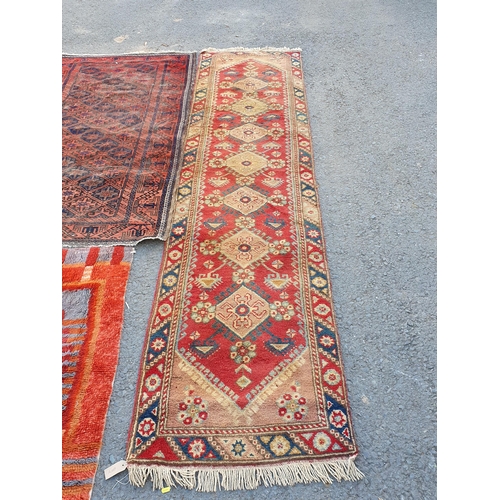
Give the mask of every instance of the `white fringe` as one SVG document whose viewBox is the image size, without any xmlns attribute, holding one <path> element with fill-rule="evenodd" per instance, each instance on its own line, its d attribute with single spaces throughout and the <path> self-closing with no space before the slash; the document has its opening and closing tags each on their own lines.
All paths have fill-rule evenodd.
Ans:
<svg viewBox="0 0 500 500">
<path fill-rule="evenodd" d="M 332 484 L 334 479 L 339 482 L 343 480 L 354 481 L 362 479 L 364 475 L 354 464 L 354 456 L 348 459 L 319 462 L 291 462 L 278 465 L 195 468 L 186 467 L 182 468 L 154 465 L 149 466 L 132 464 L 128 464 L 129 479 L 130 483 L 139 487 L 143 487 L 149 477 L 153 484 L 153 489 L 161 489 L 167 486 L 174 487 L 178 486 L 203 492 L 214 492 L 219 489 L 230 490 L 252 490 L 261 485 L 268 486 L 278 485 L 283 486 L 289 486 L 300 483 L 322 482 L 326 484 Z"/>
<path fill-rule="evenodd" d="M 222 49 L 212 48 L 207 48 L 200 51 L 200 53 L 207 52 L 247 52 L 251 53 L 266 52 L 289 52 L 291 51 L 296 52 L 300 52 L 303 50 L 300 48 L 293 48 L 283 47 L 279 48 L 273 47 L 246 48 L 242 47 L 235 47 L 231 48 Z"/>
</svg>

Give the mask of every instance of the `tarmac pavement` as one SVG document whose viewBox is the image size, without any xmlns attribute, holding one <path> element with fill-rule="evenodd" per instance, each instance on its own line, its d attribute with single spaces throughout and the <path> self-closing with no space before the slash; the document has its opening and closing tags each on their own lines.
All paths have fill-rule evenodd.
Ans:
<svg viewBox="0 0 500 500">
<path fill-rule="evenodd" d="M 141 352 L 164 244 L 159 241 L 144 241 L 137 246 L 128 285 L 120 355 L 92 500 L 185 499 L 291 499 L 429 500 L 436 498 L 436 4 L 434 0 L 311 0 L 307 1 L 175 0 L 65 0 L 63 4 L 62 49 L 69 54 L 119 54 L 133 52 L 198 51 L 208 47 L 302 47 L 305 80 L 312 128 L 315 164 L 335 306 L 355 432 L 360 451 L 356 464 L 366 476 L 361 482 L 264 488 L 245 492 L 200 493 L 176 488 L 164 495 L 150 485 L 138 489 L 127 483 L 127 472 L 105 481 L 103 469 L 124 458 Z"/>
</svg>

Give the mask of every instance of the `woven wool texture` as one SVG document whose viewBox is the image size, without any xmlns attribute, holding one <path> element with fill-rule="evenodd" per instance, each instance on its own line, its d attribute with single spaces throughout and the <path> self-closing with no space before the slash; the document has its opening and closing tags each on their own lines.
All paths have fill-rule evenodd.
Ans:
<svg viewBox="0 0 500 500">
<path fill-rule="evenodd" d="M 236 50 L 221 51 L 205 50 L 200 55 L 190 119 L 162 265 L 144 348 L 134 412 L 130 431 L 127 461 L 131 483 L 142 487 L 149 477 L 155 488 L 175 484 L 204 491 L 250 489 L 262 484 L 290 484 L 315 481 L 354 480 L 362 478 L 353 461 L 357 455 L 336 326 L 313 165 L 313 156 L 300 50 Z"/>
<path fill-rule="evenodd" d="M 90 496 L 99 458 L 107 411 L 117 364 L 123 317 L 125 291 L 132 259 L 132 249 L 128 247 L 102 247 L 64 249 L 62 269 L 62 478 L 62 500 L 87 500 Z"/>
<path fill-rule="evenodd" d="M 172 188 L 179 167 L 183 135 L 191 93 L 195 54 L 144 55 L 76 57 L 63 56 L 62 131 L 63 165 L 62 174 L 62 216 L 63 246 L 75 246 L 134 245 L 141 240 L 153 238 L 164 239 Z"/>
</svg>

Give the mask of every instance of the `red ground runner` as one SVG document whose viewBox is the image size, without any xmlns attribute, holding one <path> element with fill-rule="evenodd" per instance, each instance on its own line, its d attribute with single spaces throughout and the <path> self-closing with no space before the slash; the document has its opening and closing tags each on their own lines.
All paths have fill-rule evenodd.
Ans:
<svg viewBox="0 0 500 500">
<path fill-rule="evenodd" d="M 62 456 L 62 499 L 67 500 L 81 500 L 89 498 L 96 470 L 111 392 L 118 359 L 119 344 L 123 318 L 125 291 L 132 259 L 132 248 L 120 246 L 100 248 L 63 249 L 62 284 Z"/>
<path fill-rule="evenodd" d="M 192 76 L 195 58 L 194 54 L 165 54 L 107 57 L 62 57 L 63 88 L 62 93 L 62 164 L 63 246 L 75 246 L 113 244 L 134 244 L 146 238 L 164 238 L 166 219 L 170 205 L 171 193 L 178 169 L 187 112 L 192 90 Z"/>
<path fill-rule="evenodd" d="M 127 461 L 131 483 L 142 486 L 149 476 L 156 487 L 174 483 L 205 491 L 254 488 L 260 485 L 362 478 L 353 461 L 358 452 L 354 439 L 334 313 L 313 164 L 312 147 L 300 51 L 255 51 L 201 52 L 184 156 L 158 286 L 146 339 L 133 420 L 130 431 Z"/>
</svg>

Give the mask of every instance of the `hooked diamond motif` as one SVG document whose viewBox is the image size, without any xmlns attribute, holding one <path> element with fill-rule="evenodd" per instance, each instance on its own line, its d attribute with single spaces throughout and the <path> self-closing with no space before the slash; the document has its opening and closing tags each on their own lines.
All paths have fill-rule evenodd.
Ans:
<svg viewBox="0 0 500 500">
<path fill-rule="evenodd" d="M 270 313 L 270 309 L 268 303 L 261 297 L 244 285 L 216 306 L 215 317 L 223 323 L 242 339 L 266 319 Z"/>
<path fill-rule="evenodd" d="M 267 202 L 267 198 L 247 186 L 244 186 L 231 193 L 224 198 L 224 204 L 246 215 L 259 209 Z"/>
<path fill-rule="evenodd" d="M 268 243 L 262 238 L 256 234 L 245 228 L 222 242 L 220 246 L 220 252 L 239 267 L 246 268 L 255 263 L 267 255 L 269 248 Z"/>
</svg>

